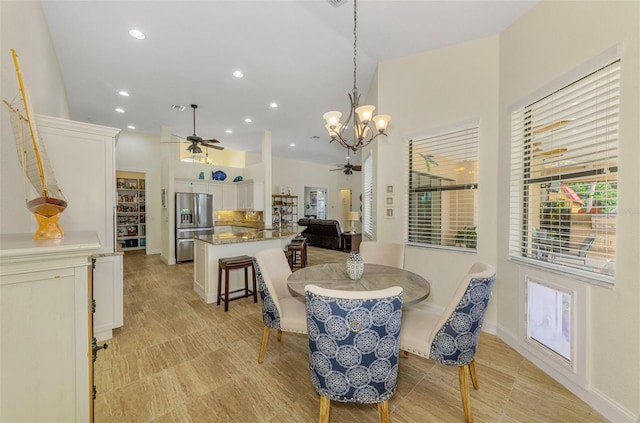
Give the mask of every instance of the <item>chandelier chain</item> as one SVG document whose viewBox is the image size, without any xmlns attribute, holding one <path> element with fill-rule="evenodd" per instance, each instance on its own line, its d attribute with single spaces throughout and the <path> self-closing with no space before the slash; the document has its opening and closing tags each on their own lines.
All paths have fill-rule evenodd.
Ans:
<svg viewBox="0 0 640 423">
<path fill-rule="evenodd" d="M 354 64 L 353 80 L 354 80 L 353 90 L 354 98 L 357 96 L 357 0 L 354 0 L 354 27 L 353 32 L 354 42 L 353 46 L 354 56 L 353 60 Z"/>
</svg>

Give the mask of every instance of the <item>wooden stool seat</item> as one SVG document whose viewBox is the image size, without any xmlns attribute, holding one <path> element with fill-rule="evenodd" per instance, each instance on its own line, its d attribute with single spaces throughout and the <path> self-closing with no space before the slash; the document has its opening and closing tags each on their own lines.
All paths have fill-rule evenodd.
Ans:
<svg viewBox="0 0 640 423">
<path fill-rule="evenodd" d="M 291 262 L 291 268 L 297 267 L 302 268 L 306 267 L 307 263 L 307 247 L 306 238 L 301 237 L 292 239 L 291 243 L 287 247 L 287 251 L 292 254 Z"/>
<path fill-rule="evenodd" d="M 224 303 L 224 311 L 228 312 L 228 303 L 231 301 L 252 296 L 254 300 L 254 303 L 257 303 L 257 294 L 255 268 L 253 270 L 253 258 L 246 255 L 219 259 L 217 306 L 222 300 Z M 244 288 L 236 289 L 238 290 L 229 291 L 229 270 L 244 269 Z M 252 290 L 249 290 L 248 279 L 248 271 L 250 267 L 252 269 L 253 283 Z M 224 275 L 225 282 L 224 287 L 224 291 L 222 291 L 222 274 L 223 268 L 225 272 Z M 229 299 L 230 294 L 238 293 L 239 292 L 243 292 L 243 294 Z"/>
</svg>

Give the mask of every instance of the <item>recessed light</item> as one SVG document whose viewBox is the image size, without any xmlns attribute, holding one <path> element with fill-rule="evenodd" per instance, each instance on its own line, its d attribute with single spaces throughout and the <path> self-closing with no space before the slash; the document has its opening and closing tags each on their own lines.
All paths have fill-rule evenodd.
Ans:
<svg viewBox="0 0 640 423">
<path fill-rule="evenodd" d="M 121 108 L 116 108 L 115 111 L 119 113 L 125 113 L 125 110 Z"/>
<path fill-rule="evenodd" d="M 291 143 L 290 146 L 291 147 L 295 147 L 295 143 Z"/>
<path fill-rule="evenodd" d="M 146 37 L 144 33 L 137 29 L 131 29 L 130 31 L 129 29 L 129 34 L 134 38 L 141 40 L 145 39 Z"/>
<path fill-rule="evenodd" d="M 272 102 L 271 104 L 270 102 L 270 107 L 273 108 L 277 108 L 278 106 L 278 104 L 274 102 Z"/>
<path fill-rule="evenodd" d="M 244 122 L 249 123 L 253 122 L 252 121 L 252 119 L 250 118 L 246 118 L 245 117 Z"/>
<path fill-rule="evenodd" d="M 119 93 L 118 94 L 124 97 L 129 97 L 130 95 L 127 91 L 121 90 L 117 92 Z"/>
<path fill-rule="evenodd" d="M 227 133 L 230 134 L 232 133 L 232 130 L 230 129 L 228 129 L 224 131 Z"/>
<path fill-rule="evenodd" d="M 233 76 L 237 78 L 243 78 L 243 76 L 244 76 L 242 71 L 238 70 L 237 70 L 233 72 Z"/>
<path fill-rule="evenodd" d="M 127 127 L 128 129 L 132 129 L 132 130 L 137 128 L 133 125 L 128 125 Z"/>
<path fill-rule="evenodd" d="M 173 104 L 170 106 L 172 109 L 176 109 L 180 111 L 184 111 L 186 108 L 187 107 L 176 104 Z"/>
</svg>

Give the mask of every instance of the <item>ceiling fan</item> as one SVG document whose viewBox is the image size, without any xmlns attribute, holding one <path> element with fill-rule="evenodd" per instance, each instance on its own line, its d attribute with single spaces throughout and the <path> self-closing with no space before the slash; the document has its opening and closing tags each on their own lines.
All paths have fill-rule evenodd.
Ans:
<svg viewBox="0 0 640 423">
<path fill-rule="evenodd" d="M 361 171 L 362 169 L 361 165 L 353 165 L 350 163 L 350 159 L 348 155 L 347 157 L 347 161 L 346 165 L 338 164 L 339 168 L 335 169 L 331 169 L 331 171 L 335 171 L 340 170 L 346 175 L 350 175 L 355 171 Z"/>
<path fill-rule="evenodd" d="M 224 147 L 216 145 L 214 145 L 220 143 L 220 141 L 216 139 L 203 139 L 196 134 L 195 123 L 195 113 L 198 106 L 195 104 L 190 105 L 193 110 L 193 135 L 188 136 L 184 139 L 192 144 L 186 148 L 193 154 L 197 154 L 203 152 L 199 145 L 220 150 L 224 150 Z"/>
</svg>

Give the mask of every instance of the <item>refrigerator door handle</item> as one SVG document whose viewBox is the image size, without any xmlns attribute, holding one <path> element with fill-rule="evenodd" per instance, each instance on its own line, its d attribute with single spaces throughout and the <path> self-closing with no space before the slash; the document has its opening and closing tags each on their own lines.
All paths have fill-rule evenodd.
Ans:
<svg viewBox="0 0 640 423">
<path fill-rule="evenodd" d="M 215 228 L 213 227 L 205 227 L 203 228 L 194 228 L 178 229 L 178 232 L 197 232 L 207 230 L 212 230 Z"/>
</svg>

